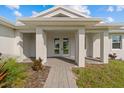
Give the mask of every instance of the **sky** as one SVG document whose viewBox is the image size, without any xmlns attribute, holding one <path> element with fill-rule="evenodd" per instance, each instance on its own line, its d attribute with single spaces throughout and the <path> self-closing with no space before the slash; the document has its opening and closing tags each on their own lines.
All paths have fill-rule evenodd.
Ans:
<svg viewBox="0 0 124 93">
<path fill-rule="evenodd" d="M 106 21 L 105 22 L 111 23 L 112 22 L 121 23 L 119 22 L 123 23 L 122 22 L 124 23 L 124 5 L 116 5 L 118 6 L 110 5 L 81 5 L 83 6 L 79 5 L 71 5 L 67 6 L 66 4 L 66 7 L 75 9 L 76 10 L 86 14 L 92 17 L 97 17 L 102 18 Z M 0 5 L 0 16 L 1 16 L 8 20 L 12 22 L 16 22 L 16 19 L 24 17 L 31 17 L 39 13 L 52 7 L 54 7 L 54 5 L 19 5 L 21 6 L 17 5 Z"/>
</svg>

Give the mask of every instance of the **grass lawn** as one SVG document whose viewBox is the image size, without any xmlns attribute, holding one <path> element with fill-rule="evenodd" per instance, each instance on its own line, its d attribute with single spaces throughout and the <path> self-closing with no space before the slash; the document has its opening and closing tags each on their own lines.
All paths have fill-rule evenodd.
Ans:
<svg viewBox="0 0 124 93">
<path fill-rule="evenodd" d="M 110 64 L 96 65 L 87 64 L 85 68 L 73 68 L 73 72 L 74 72 L 77 78 L 76 82 L 78 87 L 91 88 L 124 88 L 124 61 L 114 60 L 112 60 L 108 63 Z"/>
</svg>

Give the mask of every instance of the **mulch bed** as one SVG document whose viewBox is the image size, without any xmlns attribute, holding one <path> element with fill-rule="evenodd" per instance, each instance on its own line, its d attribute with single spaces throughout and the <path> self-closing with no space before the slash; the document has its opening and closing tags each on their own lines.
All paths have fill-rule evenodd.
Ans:
<svg viewBox="0 0 124 93">
<path fill-rule="evenodd" d="M 90 68 L 91 66 L 91 68 L 99 66 L 97 67 L 102 68 L 107 64 L 87 64 L 86 63 L 85 68 Z"/>
<path fill-rule="evenodd" d="M 28 77 L 26 79 L 26 83 L 24 87 L 27 88 L 42 88 L 44 85 L 48 76 L 50 69 L 50 67 L 46 66 L 45 65 L 42 71 L 33 71 L 30 65 L 28 69 L 27 67 L 28 75 Z"/>
</svg>

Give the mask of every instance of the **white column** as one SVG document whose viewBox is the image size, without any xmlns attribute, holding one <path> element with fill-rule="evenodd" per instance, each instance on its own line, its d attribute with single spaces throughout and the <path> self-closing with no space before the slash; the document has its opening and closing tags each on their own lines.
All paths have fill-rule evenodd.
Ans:
<svg viewBox="0 0 124 93">
<path fill-rule="evenodd" d="M 36 30 L 36 59 L 38 59 L 40 57 L 43 61 L 43 63 L 47 62 L 47 55 L 46 42 L 46 34 L 41 27 L 37 27 Z"/>
<path fill-rule="evenodd" d="M 23 60 L 23 33 L 22 33 L 18 31 L 15 33 L 15 55 L 19 56 L 18 57 L 18 59 L 17 59 L 19 62 Z"/>
<path fill-rule="evenodd" d="M 109 49 L 109 36 L 108 31 L 104 31 L 106 32 L 102 32 L 101 35 L 101 57 L 103 61 L 103 63 L 108 63 L 108 59 Z"/>
<path fill-rule="evenodd" d="M 86 55 L 85 50 L 85 31 L 82 27 L 82 29 L 79 29 L 76 34 L 76 54 L 75 58 L 76 56 L 75 60 L 79 67 L 85 67 L 85 53 Z"/>
</svg>

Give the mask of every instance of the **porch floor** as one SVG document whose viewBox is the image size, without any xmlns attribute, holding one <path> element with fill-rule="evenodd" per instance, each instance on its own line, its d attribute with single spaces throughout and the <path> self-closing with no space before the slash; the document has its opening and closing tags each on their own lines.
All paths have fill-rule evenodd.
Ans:
<svg viewBox="0 0 124 93">
<path fill-rule="evenodd" d="M 45 88 L 77 88 L 77 87 L 74 74 L 72 72 L 72 67 L 75 67 L 76 66 L 72 60 L 70 60 L 63 58 L 48 58 L 48 62 L 44 65 L 50 66 L 51 68 L 51 69 L 45 84 L 44 87 Z"/>
</svg>

